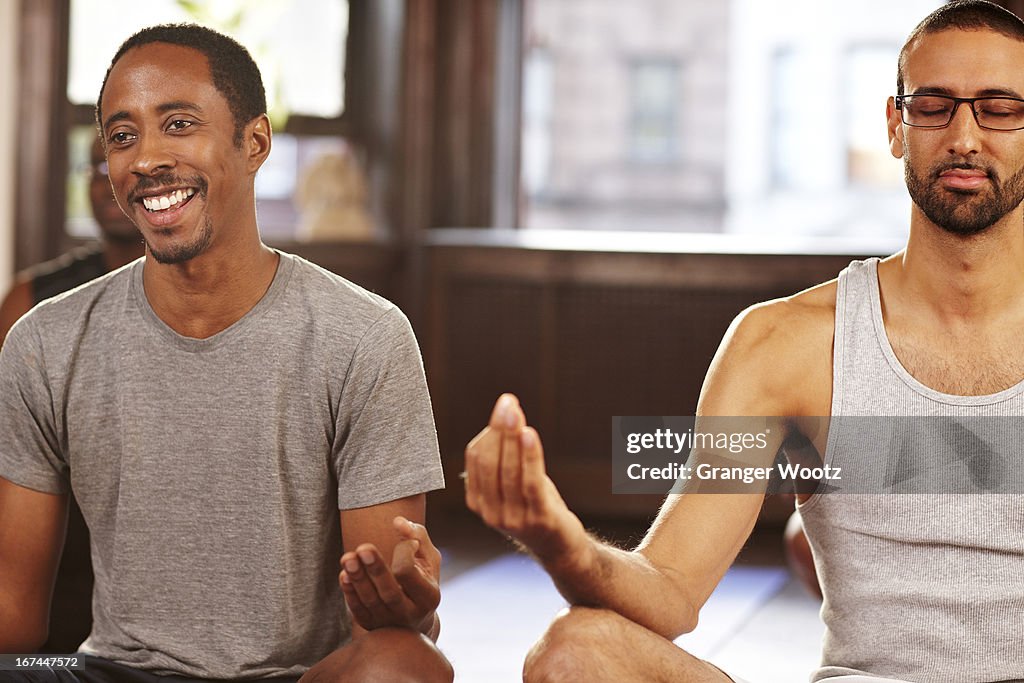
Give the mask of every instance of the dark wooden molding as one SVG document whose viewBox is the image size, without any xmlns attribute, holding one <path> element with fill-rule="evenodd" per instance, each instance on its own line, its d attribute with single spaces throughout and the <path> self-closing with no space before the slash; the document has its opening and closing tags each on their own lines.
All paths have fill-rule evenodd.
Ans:
<svg viewBox="0 0 1024 683">
<path fill-rule="evenodd" d="M 492 180 L 494 159 L 496 48 L 500 0 L 441 0 L 438 4 L 437 35 L 437 74 L 436 79 L 437 105 L 434 130 L 436 151 L 433 167 L 433 189 L 434 197 L 431 227 L 487 227 L 493 224 Z"/>
<path fill-rule="evenodd" d="M 401 104 L 402 119 L 400 132 L 399 177 L 392 200 L 394 221 L 405 242 L 415 242 L 420 232 L 431 227 L 432 201 L 431 166 L 434 155 L 433 132 L 435 113 L 435 81 L 437 0 L 408 0 L 403 44 L 403 82 Z"/>
<path fill-rule="evenodd" d="M 66 158 L 66 118 L 70 116 L 66 93 L 70 0 L 22 0 L 20 7 L 20 71 L 18 114 L 18 145 L 16 155 L 15 243 L 15 268 L 19 270 L 58 255 L 65 247 L 64 234 Z"/>
</svg>

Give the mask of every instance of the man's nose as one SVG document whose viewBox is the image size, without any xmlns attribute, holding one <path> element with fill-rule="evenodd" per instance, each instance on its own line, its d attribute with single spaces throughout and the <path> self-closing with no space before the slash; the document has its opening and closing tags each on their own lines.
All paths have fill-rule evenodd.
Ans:
<svg viewBox="0 0 1024 683">
<path fill-rule="evenodd" d="M 983 133 L 975 117 L 971 102 L 959 102 L 946 131 L 949 138 L 949 152 L 957 155 L 964 156 L 979 150 L 981 137 Z"/>
<path fill-rule="evenodd" d="M 166 145 L 162 141 L 161 136 L 152 134 L 140 134 L 134 147 L 135 153 L 130 165 L 131 172 L 141 175 L 154 175 L 174 167 L 174 158 L 169 152 Z"/>
</svg>

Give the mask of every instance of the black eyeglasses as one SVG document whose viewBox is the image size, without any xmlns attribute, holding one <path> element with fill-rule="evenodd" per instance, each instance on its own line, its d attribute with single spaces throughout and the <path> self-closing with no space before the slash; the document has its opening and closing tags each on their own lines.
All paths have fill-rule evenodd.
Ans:
<svg viewBox="0 0 1024 683">
<path fill-rule="evenodd" d="M 1024 130 L 1024 99 L 1009 97 L 991 97 L 961 98 L 934 94 L 896 95 L 895 106 L 900 111 L 903 123 L 912 127 L 927 128 L 942 128 L 949 125 L 961 104 L 969 104 L 978 126 L 984 129 L 1003 131 Z"/>
</svg>

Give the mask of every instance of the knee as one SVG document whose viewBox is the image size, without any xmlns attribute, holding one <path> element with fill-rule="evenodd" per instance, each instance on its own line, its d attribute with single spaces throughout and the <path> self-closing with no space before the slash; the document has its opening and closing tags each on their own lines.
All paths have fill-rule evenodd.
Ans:
<svg viewBox="0 0 1024 683">
<path fill-rule="evenodd" d="M 454 676 L 452 666 L 431 640 L 421 634 L 405 629 L 385 628 L 372 631 L 336 651 L 309 670 L 300 683 L 452 683 Z"/>
<path fill-rule="evenodd" d="M 606 670 L 600 659 L 607 653 L 615 651 L 616 622 L 624 618 L 608 610 L 578 607 L 572 607 L 562 611 L 530 651 L 524 663 L 523 677 L 524 683 L 551 683 L 578 680 L 597 680 L 600 672 Z"/>
</svg>

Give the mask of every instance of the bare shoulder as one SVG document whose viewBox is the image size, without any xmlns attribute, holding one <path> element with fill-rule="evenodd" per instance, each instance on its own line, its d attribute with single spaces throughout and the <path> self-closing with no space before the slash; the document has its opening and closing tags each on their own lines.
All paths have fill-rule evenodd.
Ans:
<svg viewBox="0 0 1024 683">
<path fill-rule="evenodd" d="M 754 305 L 738 315 L 729 328 L 710 367 L 701 395 L 698 411 L 704 414 L 737 415 L 827 415 L 831 398 L 832 352 L 835 318 L 836 279 L 794 295 Z"/>
</svg>

